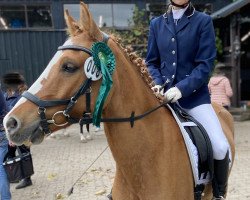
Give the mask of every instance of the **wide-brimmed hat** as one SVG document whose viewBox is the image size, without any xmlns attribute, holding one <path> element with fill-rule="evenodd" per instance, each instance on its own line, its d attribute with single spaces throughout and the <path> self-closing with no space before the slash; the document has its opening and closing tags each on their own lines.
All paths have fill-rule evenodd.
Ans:
<svg viewBox="0 0 250 200">
<path fill-rule="evenodd" d="M 25 79 L 24 79 L 23 75 L 22 75 L 17 72 L 11 72 L 13 73 L 8 73 L 3 76 L 2 80 L 5 85 L 16 85 L 23 84 L 25 83 Z"/>
</svg>

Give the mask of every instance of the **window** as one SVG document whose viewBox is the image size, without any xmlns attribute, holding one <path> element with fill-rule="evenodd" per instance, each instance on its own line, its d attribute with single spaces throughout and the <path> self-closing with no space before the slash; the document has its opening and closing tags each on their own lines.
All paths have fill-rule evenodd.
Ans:
<svg viewBox="0 0 250 200">
<path fill-rule="evenodd" d="M 22 28 L 26 27 L 25 12 L 25 7 L 23 6 L 1 6 L 0 9 L 0 28 L 4 29 L 13 28 Z"/>
<path fill-rule="evenodd" d="M 30 5 L 28 6 L 25 5 L 21 6 L 1 6 L 0 9 L 0 29 L 4 29 L 29 28 L 50 27 L 52 27 L 52 21 L 50 9 L 50 6 L 36 6 Z"/>
<path fill-rule="evenodd" d="M 48 6 L 27 6 L 28 25 L 30 27 L 52 27 L 52 21 L 50 11 L 50 7 Z"/>
<path fill-rule="evenodd" d="M 133 13 L 135 6 L 134 4 L 113 4 L 113 8 L 114 26 L 117 27 L 126 27 L 130 25 L 129 23 L 132 19 L 133 15 Z"/>
<path fill-rule="evenodd" d="M 80 16 L 79 8 L 80 10 L 79 4 L 64 4 L 64 10 L 69 10 L 70 14 L 74 19 L 79 20 Z"/>
<path fill-rule="evenodd" d="M 133 12 L 135 5 L 136 4 L 88 4 L 89 8 L 90 11 L 94 19 L 94 20 L 99 27 L 127 27 L 131 24 L 128 22 L 132 20 Z M 73 17 L 77 20 L 78 20 L 80 15 L 80 11 L 79 4 L 64 4 L 64 9 L 68 9 L 72 17 Z"/>
<path fill-rule="evenodd" d="M 113 25 L 112 8 L 112 4 L 105 4 L 105 6 L 102 4 L 88 4 L 89 8 L 90 11 L 95 21 L 99 27 L 112 27 Z"/>
</svg>

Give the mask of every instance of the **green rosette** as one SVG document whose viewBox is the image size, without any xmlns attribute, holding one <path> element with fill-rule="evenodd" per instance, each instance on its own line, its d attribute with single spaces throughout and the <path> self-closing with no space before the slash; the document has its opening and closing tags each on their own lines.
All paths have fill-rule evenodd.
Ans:
<svg viewBox="0 0 250 200">
<path fill-rule="evenodd" d="M 104 103 L 109 93 L 113 83 L 112 76 L 113 72 L 115 68 L 115 59 L 114 55 L 112 51 L 107 45 L 106 43 L 101 42 L 97 42 L 93 44 L 91 49 L 93 54 L 93 59 L 96 66 L 101 72 L 102 74 L 102 82 L 101 86 L 99 90 L 98 96 L 96 100 L 95 106 L 93 114 L 93 123 L 96 127 L 100 127 L 101 116 L 103 108 Z"/>
</svg>

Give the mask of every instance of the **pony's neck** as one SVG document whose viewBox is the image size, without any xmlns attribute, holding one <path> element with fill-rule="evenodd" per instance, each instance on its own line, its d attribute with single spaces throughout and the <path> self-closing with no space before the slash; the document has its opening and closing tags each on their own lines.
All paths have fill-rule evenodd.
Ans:
<svg viewBox="0 0 250 200">
<path fill-rule="evenodd" d="M 181 134 L 177 134 L 179 129 L 169 111 L 163 108 L 161 108 L 156 111 L 139 120 L 135 121 L 133 128 L 129 122 L 113 123 L 105 123 L 104 126 L 106 136 L 111 150 L 116 163 L 116 175 L 113 190 L 116 199 L 170 199 L 172 188 L 167 186 L 175 185 L 177 181 L 169 178 L 175 176 L 171 175 L 172 171 L 176 166 L 176 158 L 180 164 L 184 161 L 184 165 L 189 165 L 186 154 L 180 153 L 185 151 Z M 114 47 L 113 43 L 111 47 L 115 55 L 117 66 L 113 78 L 114 82 L 112 90 L 103 113 L 103 117 L 129 117 L 134 110 L 135 115 L 140 115 L 160 104 L 149 87 L 145 83 L 137 66 L 133 64 L 120 48 Z M 186 170 L 178 177 L 177 180 L 182 179 L 186 174 Z M 193 181 L 191 177 L 189 181 Z M 122 196 L 125 198 L 120 198 Z"/>
<path fill-rule="evenodd" d="M 161 116 L 167 119 L 164 115 L 165 109 L 160 109 L 139 120 L 135 121 L 133 129 L 129 122 L 117 123 L 107 123 L 104 125 L 105 131 L 109 145 L 117 165 L 118 173 L 120 173 L 126 181 L 129 188 L 131 188 L 135 184 L 139 187 L 134 189 L 139 191 L 142 183 L 140 178 L 135 180 L 135 173 L 140 177 L 153 167 L 148 165 L 156 155 L 157 150 L 155 148 L 161 147 L 163 140 L 163 133 L 161 129 L 163 118 L 158 117 Z M 103 117 L 130 117 L 132 110 L 136 115 L 140 115 L 160 104 L 151 90 L 146 84 L 141 75 L 140 69 L 131 62 L 121 49 L 112 47 L 112 48 L 116 58 L 116 69 L 113 75 L 113 80 L 114 82 L 112 90 L 103 113 Z M 153 174 L 147 173 L 148 177 L 146 178 L 157 181 Z M 160 126 L 156 125 L 159 121 Z M 156 133 L 158 137 L 154 137 Z"/>
<path fill-rule="evenodd" d="M 155 106 L 159 104 L 158 100 L 157 100 L 149 86 L 143 79 L 142 75 L 140 71 L 140 67 L 136 65 L 130 61 L 128 56 L 121 49 L 116 47 L 116 50 L 113 49 L 116 59 L 116 69 L 113 78 L 114 83 L 113 86 L 113 90 L 111 91 L 110 100 L 107 101 L 107 107 L 104 112 L 104 116 L 117 117 L 128 117 L 132 111 L 137 115 L 141 114 L 151 109 Z"/>
</svg>

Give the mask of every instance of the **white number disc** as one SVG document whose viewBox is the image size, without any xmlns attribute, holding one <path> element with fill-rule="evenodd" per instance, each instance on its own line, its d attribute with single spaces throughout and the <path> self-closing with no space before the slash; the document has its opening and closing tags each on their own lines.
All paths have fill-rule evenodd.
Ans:
<svg viewBox="0 0 250 200">
<path fill-rule="evenodd" d="M 94 81 L 99 80 L 102 76 L 102 75 L 101 71 L 98 70 L 94 63 L 93 57 L 89 57 L 85 62 L 84 66 L 84 70 L 87 77 L 87 78 L 91 78 L 93 82 Z"/>
</svg>

